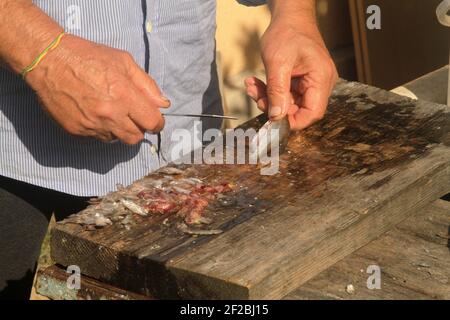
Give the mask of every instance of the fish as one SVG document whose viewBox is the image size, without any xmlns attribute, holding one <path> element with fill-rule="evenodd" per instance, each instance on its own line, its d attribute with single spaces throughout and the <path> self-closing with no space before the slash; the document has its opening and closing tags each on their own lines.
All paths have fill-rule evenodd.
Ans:
<svg viewBox="0 0 450 320">
<path fill-rule="evenodd" d="M 108 218 L 106 218 L 103 214 L 99 213 L 94 213 L 89 211 L 87 212 L 78 214 L 69 216 L 69 217 L 61 222 L 59 223 L 63 224 L 67 224 L 70 223 L 75 224 L 79 224 L 87 226 L 91 226 L 96 228 L 100 228 L 105 227 L 109 225 L 112 225 L 112 221 Z"/>
<path fill-rule="evenodd" d="M 164 167 L 158 170 L 158 172 L 163 174 L 170 175 L 179 175 L 183 174 L 183 171 L 177 168 L 173 167 L 172 167 L 166 166 L 168 167 Z"/>
<path fill-rule="evenodd" d="M 100 227 L 104 227 L 108 225 L 112 225 L 112 221 L 108 218 L 107 218 L 102 215 L 98 213 L 97 212 L 94 216 L 94 222 L 95 226 Z"/>
<path fill-rule="evenodd" d="M 148 214 L 146 210 L 144 208 L 132 201 L 124 199 L 121 199 L 120 201 L 124 206 L 132 212 L 139 215 L 143 216 L 147 216 Z"/>
<path fill-rule="evenodd" d="M 184 176 L 184 171 L 174 167 L 165 167 L 143 179 L 136 182 L 128 187 L 118 184 L 116 192 L 112 192 L 102 197 L 93 199 L 87 208 L 79 213 L 68 218 L 62 223 L 75 223 L 85 226 L 87 230 L 93 230 L 117 223 L 127 229 L 133 224 L 133 213 L 145 218 L 151 214 L 174 214 L 187 225 L 204 225 L 212 223 L 212 219 L 205 217 L 204 213 L 210 202 L 220 196 L 233 190 L 234 186 L 229 183 L 205 183 L 199 178 Z"/>
<path fill-rule="evenodd" d="M 283 153 L 288 143 L 291 130 L 290 129 L 290 125 L 287 116 L 281 120 L 276 121 L 269 120 L 260 128 L 258 132 L 253 138 L 250 143 L 251 151 L 255 152 L 256 151 L 260 159 L 268 156 L 266 155 L 272 154 L 272 150 L 278 149 L 279 154 Z"/>
<path fill-rule="evenodd" d="M 172 189 L 179 193 L 185 194 L 187 195 L 191 193 L 191 191 L 187 189 L 185 189 L 181 187 L 177 186 L 173 186 L 172 188 L 174 188 Z"/>
<path fill-rule="evenodd" d="M 203 182 L 203 181 L 197 178 L 196 178 L 190 177 L 192 178 L 185 178 L 178 180 L 181 182 L 187 183 L 191 185 L 193 185 L 202 184 Z"/>
<path fill-rule="evenodd" d="M 158 188 L 162 188 L 164 183 L 164 180 L 153 180 L 148 184 L 151 184 L 153 187 Z"/>
</svg>

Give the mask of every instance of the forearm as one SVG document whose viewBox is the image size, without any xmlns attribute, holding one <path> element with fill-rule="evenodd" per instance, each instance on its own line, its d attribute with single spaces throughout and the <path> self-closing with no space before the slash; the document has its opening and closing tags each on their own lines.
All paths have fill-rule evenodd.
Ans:
<svg viewBox="0 0 450 320">
<path fill-rule="evenodd" d="M 320 35 L 317 25 L 316 17 L 315 0 L 268 0 L 268 4 L 272 15 L 272 22 L 276 21 L 281 22 L 287 26 L 312 34 L 317 34 L 321 40 Z"/>
<path fill-rule="evenodd" d="M 14 72 L 19 73 L 35 59 L 64 29 L 37 7 L 29 0 L 0 0 L 0 60 L 8 65 Z"/>
<path fill-rule="evenodd" d="M 316 19 L 315 8 L 315 0 L 268 0 L 268 4 L 273 18 L 281 17 L 284 19 L 288 18 L 296 20 L 300 19 L 303 22 L 311 23 L 315 23 Z"/>
</svg>

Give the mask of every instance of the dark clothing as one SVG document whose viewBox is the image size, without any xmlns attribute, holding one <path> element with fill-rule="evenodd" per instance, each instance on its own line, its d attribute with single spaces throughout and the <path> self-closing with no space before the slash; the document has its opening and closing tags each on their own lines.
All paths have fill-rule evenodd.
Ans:
<svg viewBox="0 0 450 320">
<path fill-rule="evenodd" d="M 46 233 L 51 216 L 54 212 L 57 221 L 63 219 L 69 215 L 80 211 L 86 207 L 88 198 L 77 197 L 32 185 L 0 176 L 0 299 L 28 299 L 30 294 L 37 261 L 39 255 L 42 242 Z"/>
</svg>

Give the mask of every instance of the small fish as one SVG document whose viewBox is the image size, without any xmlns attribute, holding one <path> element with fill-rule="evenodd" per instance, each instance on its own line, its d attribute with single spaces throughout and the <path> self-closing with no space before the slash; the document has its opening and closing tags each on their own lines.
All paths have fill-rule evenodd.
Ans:
<svg viewBox="0 0 450 320">
<path fill-rule="evenodd" d="M 268 154 L 272 154 L 272 150 L 278 149 L 280 155 L 285 149 L 287 145 L 289 139 L 290 131 L 290 127 L 288 119 L 286 117 L 279 121 L 273 121 L 269 120 L 260 128 L 258 132 L 253 138 L 250 144 L 253 152 L 257 150 L 260 159 L 267 156 Z M 257 148 L 256 150 L 253 148 Z"/>
<path fill-rule="evenodd" d="M 189 190 L 185 189 L 181 187 L 175 186 L 171 187 L 173 188 L 173 190 L 179 193 L 188 195 L 192 192 Z"/>
<path fill-rule="evenodd" d="M 180 179 L 181 182 L 183 182 L 193 185 L 195 185 L 203 183 L 202 180 L 201 180 L 197 178 L 192 177 L 188 178 Z"/>
<path fill-rule="evenodd" d="M 116 214 L 118 212 L 119 206 L 117 202 L 105 202 L 101 204 L 103 205 L 96 205 L 95 208 L 97 210 L 103 214 L 104 216 L 108 216 Z"/>
<path fill-rule="evenodd" d="M 104 227 L 108 225 L 112 225 L 112 221 L 108 218 L 106 218 L 102 215 L 98 213 L 96 213 L 94 217 L 94 223 L 96 227 Z"/>
<path fill-rule="evenodd" d="M 168 175 L 179 175 L 183 174 L 183 171 L 177 168 L 173 167 L 164 167 L 159 170 L 160 173 Z"/>
<path fill-rule="evenodd" d="M 148 183 L 155 188 L 159 188 L 158 189 L 162 188 L 162 187 L 164 183 L 164 182 L 165 181 L 157 179 L 159 180 L 152 180 Z"/>
<path fill-rule="evenodd" d="M 125 190 L 125 186 L 122 184 L 118 183 L 117 185 L 116 183 L 116 187 L 118 191 L 124 191 Z"/>
<path fill-rule="evenodd" d="M 147 216 L 147 211 L 143 208 L 137 204 L 129 200 L 123 199 L 121 199 L 120 202 L 128 209 L 132 212 L 139 215 L 143 216 Z"/>
<path fill-rule="evenodd" d="M 108 225 L 112 225 L 112 221 L 108 218 L 106 218 L 103 214 L 97 213 L 93 213 L 88 211 L 88 212 L 70 216 L 69 218 L 63 221 L 59 223 L 62 223 L 60 224 L 72 223 L 79 224 L 88 227 L 92 227 L 87 229 L 93 230 L 98 227 L 99 229 Z"/>
</svg>

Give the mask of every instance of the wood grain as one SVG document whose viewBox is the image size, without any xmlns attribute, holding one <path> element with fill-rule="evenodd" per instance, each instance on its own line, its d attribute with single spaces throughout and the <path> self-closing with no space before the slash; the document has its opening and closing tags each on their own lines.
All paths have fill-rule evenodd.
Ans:
<svg viewBox="0 0 450 320">
<path fill-rule="evenodd" d="M 406 220 L 378 239 L 372 242 L 331 267 L 285 297 L 287 299 L 446 299 L 450 299 L 450 247 L 448 238 L 450 234 L 450 202 L 439 200 Z M 367 279 L 370 275 L 366 269 L 371 265 L 376 265 L 380 267 L 381 273 L 381 289 L 368 289 L 367 284 Z M 354 294 L 349 294 L 345 289 L 351 283 L 355 289 Z"/>
<path fill-rule="evenodd" d="M 175 230 L 176 218 L 170 216 L 168 225 L 161 222 L 167 217 L 144 218 L 129 231 L 115 225 L 96 231 L 87 231 L 77 225 L 58 225 L 52 232 L 52 257 L 61 265 L 79 265 L 84 274 L 101 281 L 138 293 L 151 295 L 157 298 L 237 298 L 241 299 L 264 298 L 281 298 L 319 273 L 384 233 L 416 211 L 448 192 L 450 188 L 450 120 L 446 106 L 411 100 L 372 87 L 341 81 L 336 87 L 325 119 L 313 127 L 293 135 L 289 141 L 288 150 L 280 159 L 280 173 L 274 176 L 260 176 L 260 167 L 251 165 L 202 165 L 184 166 L 186 173 L 212 182 L 222 180 L 233 182 L 238 186 L 226 204 L 213 202 L 207 211 L 207 216 L 215 219 L 210 228 L 224 230 L 224 234 L 202 237 L 187 236 Z M 263 120 L 257 119 L 247 126 L 260 126 Z"/>
<path fill-rule="evenodd" d="M 283 298 L 293 300 L 318 299 L 419 299 L 450 299 L 450 202 L 438 200 L 416 213 L 379 238 L 370 243 L 318 275 Z M 52 266 L 38 273 L 38 291 L 46 296 L 39 297 L 47 299 L 47 295 L 57 300 L 72 298 L 79 300 L 92 299 L 133 299 L 142 300 L 148 297 L 133 294 L 88 278 L 82 277 L 82 290 L 78 291 L 76 295 L 66 285 L 67 273 L 56 266 Z M 381 287 L 377 289 L 367 289 L 367 280 L 370 275 L 366 271 L 370 265 L 379 265 L 381 272 Z M 345 289 L 350 284 L 354 286 L 356 292 L 350 294 Z"/>
</svg>

